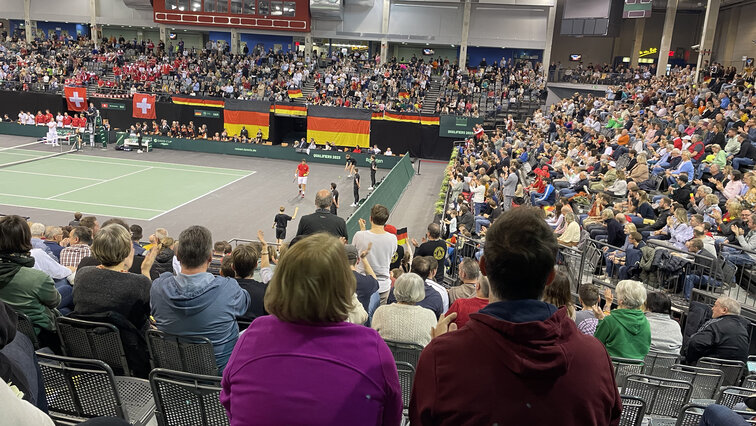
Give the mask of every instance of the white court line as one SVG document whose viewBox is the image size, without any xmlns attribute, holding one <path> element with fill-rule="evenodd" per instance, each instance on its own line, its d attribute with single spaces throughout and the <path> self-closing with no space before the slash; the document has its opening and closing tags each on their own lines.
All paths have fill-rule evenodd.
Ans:
<svg viewBox="0 0 756 426">
<path fill-rule="evenodd" d="M 248 174 L 232 181 L 226 184 L 211 190 L 197 197 L 161 213 L 147 220 L 151 221 L 157 218 L 184 206 L 202 198 L 214 192 L 222 189 L 230 185 L 248 177 L 256 173 L 256 171 L 253 171 Z"/>
<path fill-rule="evenodd" d="M 89 178 L 85 177 L 81 177 L 62 175 L 44 173 L 34 172 L 22 171 L 14 170 L 0 169 L 0 174 L 1 172 L 10 173 L 16 173 L 36 175 L 50 177 L 65 178 L 85 180 L 101 181 L 104 179 Z"/>
<path fill-rule="evenodd" d="M 0 196 L 14 197 L 32 199 L 48 201 L 55 201 L 97 206 L 106 207 L 126 209 L 159 212 L 163 210 L 127 206 L 115 205 L 111 204 L 95 203 L 77 201 L 59 200 L 42 197 L 31 196 L 23 195 L 0 193 Z M 16 206 L 16 204 L 6 204 L 12 206 Z M 29 208 L 42 208 L 34 206 Z"/>
<path fill-rule="evenodd" d="M 150 167 L 147 168 L 128 173 L 127 174 L 118 176 L 78 188 L 59 194 L 46 198 L 49 200 L 54 200 L 59 197 L 75 192 L 93 187 L 101 184 L 106 183 L 123 178 L 139 173 L 148 171 L 154 168 Z"/>
<path fill-rule="evenodd" d="M 93 159 L 100 159 L 98 160 L 86 160 L 79 157 L 75 157 L 65 156 L 65 158 L 79 161 L 99 163 L 100 164 L 105 164 L 122 165 L 136 167 L 157 164 L 167 164 L 162 162 L 141 160 L 125 159 L 121 162 L 103 161 L 104 160 L 119 160 L 111 157 L 97 157 L 93 155 L 83 154 L 83 156 Z M 172 164 L 179 167 L 199 168 L 217 170 L 224 170 L 242 173 L 247 173 L 247 170 L 236 169 L 197 165 L 174 163 Z M 201 173 L 210 173 L 239 176 L 238 174 L 232 173 L 226 173 L 215 171 L 189 170 L 178 168 L 173 168 L 165 166 L 150 166 L 154 168 L 162 168 L 172 170 L 195 171 Z M 31 156 L 33 154 L 28 154 L 9 152 L 4 154 L 16 155 Z M 39 152 L 35 150 L 24 150 L 22 149 L 18 151 Z M 127 162 L 140 163 L 142 164 L 130 164 Z"/>
</svg>

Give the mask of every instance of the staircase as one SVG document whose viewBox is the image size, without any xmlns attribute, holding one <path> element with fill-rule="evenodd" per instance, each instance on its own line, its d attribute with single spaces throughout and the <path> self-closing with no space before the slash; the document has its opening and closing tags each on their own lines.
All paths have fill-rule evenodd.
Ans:
<svg viewBox="0 0 756 426">
<path fill-rule="evenodd" d="M 292 104 L 297 105 L 305 106 L 307 97 L 311 95 L 314 89 L 315 83 L 315 78 L 310 78 L 302 85 L 302 89 L 301 87 L 303 97 L 294 99 L 293 100 Z"/>
<path fill-rule="evenodd" d="M 423 106 L 420 113 L 427 114 L 435 114 L 435 104 L 438 99 L 440 91 L 440 84 L 441 76 L 432 76 L 429 87 L 423 102 Z"/>
</svg>

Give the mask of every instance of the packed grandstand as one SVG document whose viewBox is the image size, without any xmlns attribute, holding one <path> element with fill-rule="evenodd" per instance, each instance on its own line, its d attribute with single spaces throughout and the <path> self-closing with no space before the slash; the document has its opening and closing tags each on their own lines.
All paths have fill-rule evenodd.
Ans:
<svg viewBox="0 0 756 426">
<path fill-rule="evenodd" d="M 393 208 L 359 195 L 359 188 L 380 189 L 376 159 L 393 157 L 390 146 L 368 145 L 364 184 L 348 154 L 344 169 L 367 218 L 341 218 L 337 187 L 310 191 L 317 210 L 302 213 L 292 233 L 299 210 L 279 209 L 268 234 L 260 230 L 248 241 L 218 241 L 202 222 L 184 229 L 144 228 L 125 219 L 77 212 L 60 223 L 42 223 L 29 213 L 0 215 L 0 409 L 12 425 L 80 423 L 96 425 L 403 424 L 728 425 L 753 424 L 756 420 L 756 358 L 750 354 L 756 309 L 756 98 L 753 67 L 740 70 L 713 63 L 697 78 L 694 66 L 675 66 L 659 77 L 654 66 L 581 65 L 565 75 L 557 64 L 483 60 L 464 69 L 448 61 L 338 54 L 310 58 L 293 51 L 246 50 L 233 54 L 223 43 L 209 43 L 203 49 L 110 37 L 96 44 L 85 37 L 26 41 L 10 36 L 0 47 L 0 84 L 9 91 L 61 93 L 64 87 L 87 87 L 92 93 L 128 97 L 137 94 L 176 95 L 402 112 L 422 112 L 483 118 L 454 143 L 434 216 L 423 231 L 392 226 Z M 234 135 L 160 117 L 122 130 L 134 136 L 151 135 L 190 139 L 237 140 Z M 2 122 L 87 130 L 94 114 L 24 110 Z M 576 86 L 574 94 L 545 105 L 548 78 L 571 83 L 606 84 L 600 94 Z M 296 152 L 337 149 L 362 154 L 362 149 L 302 139 Z M 294 177 L 303 199 L 310 169 L 303 158 Z M 264 143 L 262 132 L 251 126 L 240 142 Z M 525 100 L 543 108 L 512 113 Z M 16 163 L 0 165 L 0 172 L 14 169 Z M 414 197 L 411 183 L 403 197 Z"/>
</svg>

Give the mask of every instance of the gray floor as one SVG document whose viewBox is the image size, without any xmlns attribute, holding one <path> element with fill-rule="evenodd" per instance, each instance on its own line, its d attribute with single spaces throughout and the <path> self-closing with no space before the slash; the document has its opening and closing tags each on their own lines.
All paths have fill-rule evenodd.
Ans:
<svg viewBox="0 0 756 426">
<path fill-rule="evenodd" d="M 112 150 L 87 149 L 83 152 L 66 155 L 90 155 L 100 157 L 125 158 L 168 163 L 199 165 L 257 171 L 253 175 L 212 193 L 151 221 L 129 221 L 143 226 L 146 236 L 159 227 L 166 228 L 172 236 L 177 236 L 181 230 L 191 225 L 200 224 L 206 226 L 212 231 L 215 240 L 238 238 L 254 239 L 258 229 L 263 229 L 269 240 L 273 240 L 274 234 L 271 228 L 273 218 L 282 204 L 288 214 L 293 214 L 294 208 L 299 206 L 298 218 L 289 225 L 289 239 L 295 234 L 300 215 L 314 212 L 314 195 L 317 190 L 329 187 L 330 182 L 336 182 L 341 195 L 339 216 L 346 218 L 354 209 L 348 206 L 352 201 L 352 180 L 346 177 L 343 166 L 312 163 L 306 199 L 297 198 L 297 189 L 291 178 L 297 163 L 289 161 L 180 151 L 158 150 L 145 154 Z M 395 208 L 389 221 L 399 227 L 407 226 L 411 237 L 419 239 L 424 235 L 426 226 L 433 218 L 433 207 L 438 195 L 445 164 L 440 162 L 421 161 L 421 175 L 416 175 Z M 0 204 L 0 214 L 17 214 L 30 217 L 32 221 L 46 224 L 66 224 L 73 218 L 71 213 L 17 207 Z M 0 135 L 0 149 L 32 142 L 34 138 Z M 148 191 L 170 191 L 170 186 L 156 182 Z M 0 188 L 6 185 L 23 185 L 22 181 L 0 182 Z M 49 147 L 40 145 L 23 148 L 50 151 Z M 382 178 L 389 170 L 378 170 L 378 179 Z M 369 184 L 369 175 L 365 174 L 362 181 Z M 99 217 L 101 223 L 108 218 Z"/>
</svg>

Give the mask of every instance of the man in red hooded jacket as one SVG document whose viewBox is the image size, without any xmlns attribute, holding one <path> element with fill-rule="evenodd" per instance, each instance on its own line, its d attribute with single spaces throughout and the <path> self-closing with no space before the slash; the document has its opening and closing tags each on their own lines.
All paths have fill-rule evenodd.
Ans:
<svg viewBox="0 0 756 426">
<path fill-rule="evenodd" d="M 509 210 L 497 219 L 487 233 L 483 257 L 480 261 L 481 270 L 490 280 L 490 304 L 477 313 L 470 314 L 470 320 L 464 328 L 444 333 L 455 314 L 441 320 L 432 333 L 436 336 L 421 354 L 416 371 L 409 410 L 411 425 L 453 425 L 468 424 L 594 426 L 619 425 L 621 402 L 609 356 L 601 343 L 591 336 L 583 335 L 569 317 L 564 307 L 559 308 L 539 300 L 544 289 L 555 277 L 555 262 L 558 245 L 551 228 L 547 225 L 538 209 L 521 207 Z"/>
</svg>

